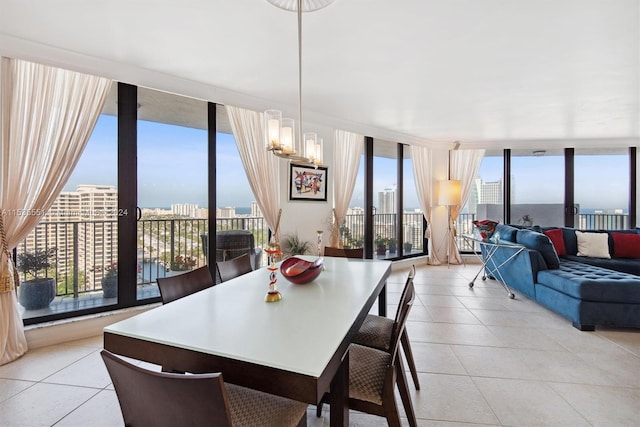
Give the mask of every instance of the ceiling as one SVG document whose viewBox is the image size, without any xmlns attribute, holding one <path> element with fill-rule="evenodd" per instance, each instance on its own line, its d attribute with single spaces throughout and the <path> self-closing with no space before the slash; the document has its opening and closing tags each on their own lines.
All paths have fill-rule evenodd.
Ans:
<svg viewBox="0 0 640 427">
<path fill-rule="evenodd" d="M 350 130 L 383 139 L 421 145 L 461 142 L 461 148 L 542 148 L 640 145 L 640 1 L 636 0 L 337 0 L 327 8 L 303 15 L 303 117 L 306 122 Z M 114 79 L 215 102 L 262 110 L 273 106 L 296 118 L 298 90 L 296 15 L 274 7 L 264 0 L 104 0 L 100 1 L 70 0 L 44 1 L 0 0 L 0 53 L 107 76 Z"/>
</svg>

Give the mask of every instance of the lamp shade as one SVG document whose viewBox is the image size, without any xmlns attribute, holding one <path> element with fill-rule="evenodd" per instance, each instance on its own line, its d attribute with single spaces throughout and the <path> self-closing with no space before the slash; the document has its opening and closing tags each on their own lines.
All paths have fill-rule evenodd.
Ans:
<svg viewBox="0 0 640 427">
<path fill-rule="evenodd" d="M 438 205 L 450 206 L 457 205 L 461 204 L 461 181 L 457 180 L 445 180 L 441 181 L 438 181 Z"/>
</svg>

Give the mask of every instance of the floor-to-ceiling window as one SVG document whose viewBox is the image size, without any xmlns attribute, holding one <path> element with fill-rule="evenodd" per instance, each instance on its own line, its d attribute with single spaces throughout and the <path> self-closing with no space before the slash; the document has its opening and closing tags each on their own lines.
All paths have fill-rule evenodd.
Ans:
<svg viewBox="0 0 640 427">
<path fill-rule="evenodd" d="M 269 229 L 259 208 L 247 177 L 239 152 L 237 144 L 230 125 L 226 108 L 219 104 L 217 108 L 216 153 L 216 173 L 217 179 L 216 198 L 216 231 L 231 230 L 248 230 L 254 235 L 254 247 L 263 249 L 268 246 L 269 238 Z M 267 257 L 262 255 L 259 261 L 266 266 Z M 225 248 L 219 248 L 218 258 L 212 258 L 212 262 L 220 257 Z"/>
<path fill-rule="evenodd" d="M 468 251 L 473 249 L 469 240 L 460 237 L 473 234 L 473 221 L 488 219 L 503 223 L 504 219 L 504 157 L 501 150 L 487 150 L 486 152 L 466 203 L 456 222 L 456 228 L 458 236 L 458 244 L 461 251 Z"/>
<path fill-rule="evenodd" d="M 21 307 L 22 316 L 28 324 L 34 319 L 55 316 L 63 316 L 68 313 L 111 305 L 117 303 L 108 279 L 117 273 L 118 226 L 117 185 L 118 166 L 117 161 L 117 85 L 114 84 L 91 136 L 73 172 L 61 193 L 36 227 L 16 249 L 19 261 L 22 254 L 54 249 L 55 253 L 47 274 L 56 280 L 56 298 L 45 308 L 26 310 Z"/>
<path fill-rule="evenodd" d="M 364 200 L 365 188 L 365 175 L 364 171 L 365 157 L 363 153 L 360 160 L 359 167 L 350 204 L 344 222 L 340 228 L 340 237 L 344 247 L 353 248 L 359 248 L 364 246 L 364 208 L 365 204 Z"/>
<path fill-rule="evenodd" d="M 574 224 L 576 228 L 587 229 L 605 229 L 612 230 L 629 228 L 629 182 L 629 158 L 628 149 L 576 149 L 574 159 Z"/>
<path fill-rule="evenodd" d="M 396 200 L 397 196 L 398 180 L 397 172 L 398 168 L 397 151 L 396 143 L 375 139 L 374 146 L 373 171 L 374 171 L 373 188 L 375 214 L 373 219 L 374 253 L 377 258 L 392 258 L 397 256 L 397 247 L 398 237 L 396 232 L 399 219 Z"/>
<path fill-rule="evenodd" d="M 561 148 L 556 150 L 513 150 L 511 157 L 510 193 L 511 197 L 510 212 L 510 223 L 525 226 L 537 225 L 542 226 L 556 226 L 564 224 L 564 189 L 565 175 L 564 154 Z"/>
<path fill-rule="evenodd" d="M 201 236 L 207 232 L 208 189 L 207 180 L 207 102 L 143 88 L 138 88 L 137 159 L 137 194 L 140 217 L 137 226 L 137 298 L 142 299 L 159 296 L 155 278 L 178 274 L 206 264 Z"/>
<path fill-rule="evenodd" d="M 423 228 L 424 216 L 419 203 L 413 168 L 413 162 L 408 146 L 404 146 L 402 185 L 403 191 L 403 202 L 402 229 L 403 236 L 402 255 L 405 256 L 416 254 L 422 254 L 424 251 L 424 233 Z"/>
</svg>

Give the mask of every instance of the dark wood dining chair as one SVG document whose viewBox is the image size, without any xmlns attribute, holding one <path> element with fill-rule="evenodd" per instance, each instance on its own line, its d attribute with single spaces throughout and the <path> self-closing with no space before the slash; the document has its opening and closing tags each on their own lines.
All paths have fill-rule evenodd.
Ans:
<svg viewBox="0 0 640 427">
<path fill-rule="evenodd" d="M 357 344 L 351 344 L 349 348 L 349 408 L 358 411 L 385 417 L 390 427 L 401 427 L 400 417 L 395 396 L 395 386 L 397 386 L 410 427 L 416 427 L 417 423 L 399 350 L 400 338 L 405 331 L 406 321 L 411 307 L 415 298 L 415 290 L 413 282 L 414 267 L 400 298 L 395 319 L 393 323 L 388 345 L 389 351 L 385 351 Z M 322 403 L 327 401 L 329 395 L 326 394 L 319 405 L 317 415 L 321 415 Z"/>
<path fill-rule="evenodd" d="M 306 410 L 308 404 L 230 384 L 225 384 L 221 373 L 186 375 L 151 371 L 132 364 L 106 350 L 102 350 L 101 354 L 113 384 L 119 402 L 125 425 L 134 427 L 139 426 L 169 427 L 180 426 L 204 426 L 208 425 L 225 427 L 250 426 L 254 427 L 306 426 Z"/>
<path fill-rule="evenodd" d="M 163 304 L 165 304 L 175 300 L 215 285 L 215 283 L 208 266 L 203 266 L 182 274 L 167 277 L 157 278 L 157 283 Z"/>
<path fill-rule="evenodd" d="M 251 263 L 249 254 L 244 254 L 238 257 L 225 261 L 220 261 L 216 262 L 218 273 L 222 282 L 224 282 L 231 279 L 250 272 L 253 270 Z"/>
<path fill-rule="evenodd" d="M 386 317 L 369 314 L 365 319 L 362 326 L 352 342 L 385 351 L 389 351 L 390 335 L 394 320 Z M 401 342 L 403 351 L 407 360 L 408 365 L 416 390 L 420 389 L 419 380 L 407 331 L 401 337 Z M 351 249 L 338 248 L 325 246 L 324 256 L 329 256 L 353 258 L 363 258 L 363 248 Z M 413 280 L 415 273 L 415 267 L 413 267 L 407 280 Z"/>
<path fill-rule="evenodd" d="M 358 259 L 364 259 L 364 248 L 341 248 L 328 246 L 324 246 L 324 256 L 339 257 Z"/>
<path fill-rule="evenodd" d="M 358 332 L 352 341 L 354 343 L 370 347 L 389 352 L 390 337 L 394 324 L 394 320 L 386 317 L 368 314 Z M 407 331 L 405 329 L 400 338 L 403 350 L 416 390 L 421 389 L 410 342 Z M 411 280 L 412 283 L 415 276 L 415 266 L 412 266 L 405 284 L 405 288 Z"/>
</svg>

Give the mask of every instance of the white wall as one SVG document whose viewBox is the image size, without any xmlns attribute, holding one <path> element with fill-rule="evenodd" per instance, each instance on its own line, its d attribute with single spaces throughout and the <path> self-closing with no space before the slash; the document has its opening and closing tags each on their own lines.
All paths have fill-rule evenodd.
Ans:
<svg viewBox="0 0 640 427">
<path fill-rule="evenodd" d="M 281 160 L 281 199 L 282 215 L 280 227 L 282 237 L 288 234 L 297 233 L 300 239 L 311 242 L 315 252 L 317 237 L 317 230 L 323 230 L 323 246 L 329 244 L 329 227 L 326 221 L 332 217 L 333 199 L 333 128 L 311 123 L 304 123 L 304 132 L 315 132 L 324 140 L 324 164 L 327 168 L 327 201 L 289 201 L 289 162 Z"/>
</svg>

